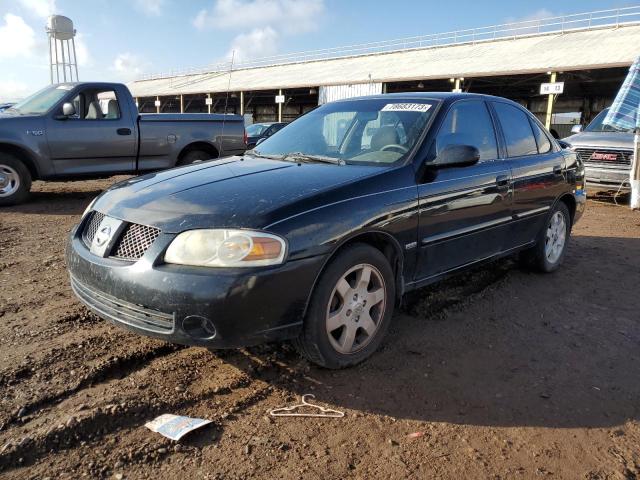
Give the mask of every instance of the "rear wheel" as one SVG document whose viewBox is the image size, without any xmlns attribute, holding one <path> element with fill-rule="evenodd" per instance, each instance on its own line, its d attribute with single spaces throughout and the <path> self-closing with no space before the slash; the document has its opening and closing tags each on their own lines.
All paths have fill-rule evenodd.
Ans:
<svg viewBox="0 0 640 480">
<path fill-rule="evenodd" d="M 8 154 L 0 153 L 0 206 L 7 206 L 22 203 L 28 199 L 31 186 L 31 176 L 28 170 L 24 164 L 16 158 Z"/>
<path fill-rule="evenodd" d="M 548 273 L 556 270 L 563 262 L 566 252 L 571 230 L 571 217 L 567 206 L 562 202 L 558 202 L 538 236 L 536 246 L 520 254 L 525 265 L 530 266 L 540 271 Z"/>
<path fill-rule="evenodd" d="M 187 165 L 197 163 L 215 158 L 218 158 L 210 153 L 203 150 L 193 150 L 186 153 L 180 161 L 180 165 Z"/>
<path fill-rule="evenodd" d="M 311 361 L 321 366 L 337 369 L 354 365 L 369 357 L 379 346 L 390 323 L 394 308 L 395 290 L 394 274 L 387 259 L 379 250 L 364 244 L 357 244 L 338 254 L 322 275 L 313 294 L 302 332 L 295 343 L 301 354 Z"/>
</svg>

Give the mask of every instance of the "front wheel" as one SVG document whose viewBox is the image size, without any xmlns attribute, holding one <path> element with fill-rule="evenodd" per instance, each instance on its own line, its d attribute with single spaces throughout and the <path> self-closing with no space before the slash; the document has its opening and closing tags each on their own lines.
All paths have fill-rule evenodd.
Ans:
<svg viewBox="0 0 640 480">
<path fill-rule="evenodd" d="M 526 251 L 522 252 L 521 257 L 525 265 L 531 266 L 540 271 L 548 273 L 556 270 L 563 262 L 566 252 L 571 230 L 571 217 L 567 206 L 562 202 L 558 202 L 556 206 L 553 208 L 549 217 L 538 237 L 536 246 Z"/>
<path fill-rule="evenodd" d="M 178 164 L 183 165 L 187 165 L 197 163 L 215 158 L 212 154 L 202 150 L 192 150 L 185 154 Z"/>
<path fill-rule="evenodd" d="M 31 176 L 29 171 L 23 163 L 11 155 L 0 153 L 0 206 L 16 205 L 22 203 L 28 199 L 31 186 Z"/>
<path fill-rule="evenodd" d="M 387 259 L 379 250 L 364 244 L 357 244 L 346 249 L 338 254 L 322 275 L 312 296 L 302 332 L 295 342 L 300 353 L 312 362 L 324 367 L 336 369 L 355 365 L 370 356 L 379 346 L 388 328 L 393 313 L 395 297 L 395 284 L 393 271 Z"/>
</svg>

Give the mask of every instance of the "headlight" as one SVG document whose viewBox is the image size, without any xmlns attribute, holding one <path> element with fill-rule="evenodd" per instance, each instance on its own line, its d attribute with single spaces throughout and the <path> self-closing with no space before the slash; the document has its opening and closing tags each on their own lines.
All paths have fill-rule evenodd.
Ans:
<svg viewBox="0 0 640 480">
<path fill-rule="evenodd" d="M 96 203 L 97 197 L 90 202 L 90 203 L 85 210 L 81 218 L 84 218 L 92 209 L 95 203 Z"/>
<path fill-rule="evenodd" d="M 216 229 L 214 230 L 192 230 L 181 233 L 171 243 L 165 254 L 166 263 L 198 266 L 217 267 L 244 267 L 274 265 L 283 263 L 286 251 L 286 242 L 278 236 L 256 231 L 224 229 Z"/>
</svg>

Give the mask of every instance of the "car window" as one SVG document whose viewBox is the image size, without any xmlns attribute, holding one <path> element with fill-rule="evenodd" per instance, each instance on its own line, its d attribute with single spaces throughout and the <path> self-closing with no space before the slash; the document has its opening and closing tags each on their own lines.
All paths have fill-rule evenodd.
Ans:
<svg viewBox="0 0 640 480">
<path fill-rule="evenodd" d="M 436 138 L 436 154 L 440 153 L 447 145 L 468 145 L 476 147 L 480 153 L 480 161 L 493 160 L 497 158 L 497 145 L 495 131 L 491 117 L 484 101 L 480 100 L 456 102 L 448 112 Z"/>
<path fill-rule="evenodd" d="M 287 125 L 286 129 L 262 142 L 253 152 L 258 155 L 285 156 L 291 153 L 328 157 L 339 160 L 348 165 L 352 164 L 378 166 L 387 166 L 396 164 L 406 159 L 414 147 L 421 139 L 427 125 L 434 112 L 438 100 L 426 99 L 399 99 L 392 97 L 382 98 L 359 99 L 330 102 L 304 115 Z"/>
<path fill-rule="evenodd" d="M 513 157 L 531 155 L 538 153 L 538 149 L 532 128 L 527 115 L 520 109 L 512 105 L 500 102 L 493 103 L 505 137 L 508 157 Z"/>
<path fill-rule="evenodd" d="M 539 153 L 547 153 L 552 149 L 552 145 L 547 135 L 543 131 L 541 127 L 534 121 L 530 119 L 532 129 L 533 129 Z"/>
</svg>

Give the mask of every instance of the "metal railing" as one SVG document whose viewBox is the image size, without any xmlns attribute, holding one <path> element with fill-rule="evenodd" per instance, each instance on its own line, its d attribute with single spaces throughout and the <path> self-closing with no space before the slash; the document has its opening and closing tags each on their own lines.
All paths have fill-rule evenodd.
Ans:
<svg viewBox="0 0 640 480">
<path fill-rule="evenodd" d="M 448 46 L 452 45 L 510 39 L 550 33 L 564 33 L 572 31 L 621 26 L 640 22 L 640 6 L 628 7 L 574 14 L 495 25 L 483 27 L 389 40 L 307 51 L 276 55 L 234 63 L 233 70 L 339 58 L 363 55 Z M 193 67 L 166 72 L 142 75 L 138 80 L 147 80 L 230 71 L 231 65 L 229 61 L 203 67 Z"/>
</svg>

